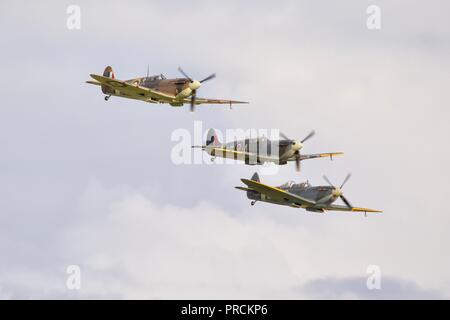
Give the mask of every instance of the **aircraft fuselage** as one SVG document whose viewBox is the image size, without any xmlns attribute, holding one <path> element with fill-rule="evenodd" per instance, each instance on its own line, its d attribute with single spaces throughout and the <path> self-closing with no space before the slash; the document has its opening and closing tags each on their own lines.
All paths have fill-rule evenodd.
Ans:
<svg viewBox="0 0 450 320">
<path fill-rule="evenodd" d="M 288 186 L 284 185 L 277 187 L 278 188 L 310 200 L 318 201 L 327 197 L 331 195 L 331 198 L 325 202 L 321 203 L 321 205 L 328 205 L 334 202 L 338 199 L 338 196 L 332 196 L 334 187 L 328 186 L 311 186 L 307 183 L 301 183 L 299 184 L 292 184 Z M 248 190 L 247 195 L 248 199 L 256 201 L 268 202 L 274 204 L 285 205 L 293 207 L 300 207 L 287 201 L 283 202 L 284 201 L 275 200 L 259 192 L 252 190 Z M 309 208 L 312 210 L 315 208 Z"/>
<path fill-rule="evenodd" d="M 214 150 L 219 146 L 212 146 L 205 149 L 211 156 L 216 157 L 228 158 L 231 159 L 245 161 L 246 164 L 255 165 L 261 164 L 268 161 L 270 159 L 278 164 L 282 165 L 287 164 L 287 160 L 294 155 L 295 150 L 293 150 L 292 145 L 287 141 L 282 140 L 278 141 L 272 141 L 266 138 L 255 138 L 251 139 L 248 139 L 236 141 L 224 144 L 218 148 L 224 150 Z M 242 154 L 243 152 L 254 154 L 254 157 Z"/>
</svg>

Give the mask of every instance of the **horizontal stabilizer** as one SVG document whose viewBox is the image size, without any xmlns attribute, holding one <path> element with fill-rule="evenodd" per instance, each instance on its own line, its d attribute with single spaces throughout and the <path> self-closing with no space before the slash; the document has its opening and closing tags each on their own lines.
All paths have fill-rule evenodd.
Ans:
<svg viewBox="0 0 450 320">
<path fill-rule="evenodd" d="M 100 86 L 102 84 L 96 81 L 92 81 L 88 80 L 87 82 L 86 80 L 86 83 Z"/>
<path fill-rule="evenodd" d="M 246 191 L 255 191 L 255 190 L 248 188 L 238 186 L 234 187 L 239 190 Z"/>
</svg>

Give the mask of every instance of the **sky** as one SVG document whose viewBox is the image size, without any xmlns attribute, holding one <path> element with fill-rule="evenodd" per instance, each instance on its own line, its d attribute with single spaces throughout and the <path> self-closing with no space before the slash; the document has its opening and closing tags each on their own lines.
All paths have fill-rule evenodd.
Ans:
<svg viewBox="0 0 450 320">
<path fill-rule="evenodd" d="M 0 299 L 232 299 L 446 299 L 450 298 L 449 212 L 446 200 L 450 198 L 448 159 L 450 80 L 450 29 L 448 1 L 304 1 L 213 2 L 147 1 L 47 1 L 35 2 L 2 0 L 0 6 L 1 59 L 0 148 Z M 277 186 L 288 180 L 323 185 L 323 173 L 338 185 L 350 171 L 352 175 L 343 192 L 353 205 L 384 210 L 383 214 L 367 216 L 348 213 L 313 214 L 297 209 L 258 203 L 253 207 L 243 193 L 233 188 L 259 168 L 242 164 L 222 165 L 217 164 L 175 165 L 170 156 L 176 143 L 170 138 L 175 130 L 184 129 L 193 133 L 195 121 L 202 121 L 203 129 L 279 129 L 290 137 L 302 139 L 314 128 L 316 135 L 305 144 L 304 152 L 345 151 L 341 158 L 304 161 L 299 175 L 292 164 L 280 167 L 276 175 L 261 175 L 262 181 Z M 179 77 L 178 65 L 198 80 L 216 71 L 218 77 L 202 85 L 198 96 L 251 101 L 247 106 L 199 106 L 193 114 L 188 109 L 115 98 L 105 102 L 99 88 L 85 83 L 91 73 L 101 74 L 106 65 L 112 66 L 118 79 L 129 79 L 151 73 Z M 373 4 L 381 9 L 381 30 L 368 30 L 366 9 Z M 67 285 L 67 267 L 77 265 L 81 273 L 80 289 L 72 290 Z M 369 266 L 377 266 L 381 273 L 381 289 L 369 290 L 367 284 Z M 68 9 L 71 4 L 80 7 L 80 29 L 67 29 Z"/>
</svg>

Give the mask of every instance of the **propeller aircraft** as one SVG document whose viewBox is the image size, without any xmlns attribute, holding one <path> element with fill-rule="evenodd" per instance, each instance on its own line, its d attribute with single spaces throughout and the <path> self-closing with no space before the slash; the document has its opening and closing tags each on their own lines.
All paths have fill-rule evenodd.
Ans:
<svg viewBox="0 0 450 320">
<path fill-rule="evenodd" d="M 307 154 L 302 154 L 301 151 L 304 143 L 315 135 L 315 131 L 311 131 L 306 137 L 301 140 L 292 140 L 282 133 L 280 133 L 281 139 L 276 142 L 263 137 L 248 139 L 226 143 L 221 143 L 217 137 L 214 129 L 210 129 L 207 136 L 206 143 L 204 146 L 191 146 L 194 148 L 200 148 L 212 156 L 213 162 L 215 157 L 219 157 L 245 161 L 246 165 L 261 165 L 267 162 L 275 163 L 280 165 L 284 165 L 291 161 L 296 162 L 296 170 L 300 172 L 300 164 L 302 160 L 326 157 L 330 157 L 331 160 L 333 156 L 343 155 L 342 152 Z"/>
<path fill-rule="evenodd" d="M 258 201 L 304 209 L 311 212 L 340 211 L 362 212 L 366 213 L 369 212 L 379 213 L 383 211 L 358 207 L 353 207 L 343 194 L 342 188 L 349 179 L 351 175 L 349 173 L 339 187 L 333 185 L 325 175 L 323 177 L 329 186 L 312 186 L 307 182 L 295 184 L 292 180 L 278 187 L 274 187 L 261 183 L 258 174 L 255 172 L 251 179 L 240 179 L 248 187 L 235 187 L 235 188 L 246 192 L 248 197 L 251 201 L 252 206 Z M 339 197 L 346 205 L 339 205 L 333 204 Z"/>
<path fill-rule="evenodd" d="M 116 79 L 115 74 L 111 66 L 107 66 L 102 75 L 89 74 L 95 81 L 85 81 L 87 83 L 100 86 L 102 91 L 106 95 L 104 100 L 108 101 L 111 96 L 115 96 L 143 101 L 150 103 L 167 103 L 175 107 L 182 106 L 189 102 L 191 111 L 194 111 L 195 105 L 206 104 L 230 104 L 244 104 L 249 102 L 231 100 L 211 99 L 197 97 L 197 90 L 201 87 L 203 83 L 215 78 L 215 72 L 201 80 L 196 80 L 187 75 L 181 68 L 178 68 L 179 72 L 185 77 L 183 78 L 167 79 L 163 74 L 150 76 L 147 71 L 147 77 L 141 77 L 128 80 L 120 80 Z"/>
</svg>

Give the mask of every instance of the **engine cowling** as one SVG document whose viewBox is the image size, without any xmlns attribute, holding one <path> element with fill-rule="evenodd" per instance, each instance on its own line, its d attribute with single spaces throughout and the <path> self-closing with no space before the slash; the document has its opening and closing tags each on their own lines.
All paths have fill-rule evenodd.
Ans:
<svg viewBox="0 0 450 320">
<path fill-rule="evenodd" d="M 192 89 L 188 87 L 184 89 L 176 95 L 177 100 L 178 99 L 181 99 L 186 98 L 192 94 Z"/>
</svg>

